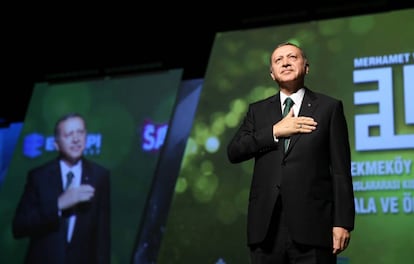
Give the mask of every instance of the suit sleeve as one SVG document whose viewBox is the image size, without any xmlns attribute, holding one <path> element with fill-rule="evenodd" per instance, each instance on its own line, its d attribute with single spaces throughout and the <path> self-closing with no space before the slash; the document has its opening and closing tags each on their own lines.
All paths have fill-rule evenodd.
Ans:
<svg viewBox="0 0 414 264">
<path fill-rule="evenodd" d="M 12 230 L 14 238 L 20 238 L 48 232 L 52 229 L 57 229 L 59 226 L 59 218 L 57 200 L 57 196 L 47 190 L 43 190 L 43 186 L 41 182 L 39 182 L 41 177 L 34 172 L 29 172 L 24 188 L 24 190 L 16 209 L 12 225 Z"/>
<path fill-rule="evenodd" d="M 350 146 L 346 119 L 344 114 L 342 102 L 339 102 L 332 113 L 332 116 L 330 128 L 330 144 L 331 162 L 333 178 L 334 198 L 335 202 L 334 215 L 334 226 L 343 227 L 350 231 L 352 231 L 354 227 L 355 211 L 354 196 L 351 169 L 351 161 Z"/>
<path fill-rule="evenodd" d="M 238 163 L 250 159 L 263 152 L 266 152 L 274 148 L 278 144 L 274 141 L 273 134 L 273 128 L 271 124 L 261 127 L 257 125 L 257 120 L 253 105 L 249 105 L 248 111 L 241 125 L 230 142 L 227 147 L 227 154 L 228 158 L 231 163 Z"/>
</svg>

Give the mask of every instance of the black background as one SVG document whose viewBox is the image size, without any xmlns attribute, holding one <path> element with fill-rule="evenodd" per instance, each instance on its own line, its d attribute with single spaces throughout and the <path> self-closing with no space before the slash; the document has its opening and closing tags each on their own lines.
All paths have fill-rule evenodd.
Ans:
<svg viewBox="0 0 414 264">
<path fill-rule="evenodd" d="M 128 5 L 103 3 L 88 4 L 68 3 L 57 6 L 46 5 L 42 6 L 22 3 L 4 9 L 2 42 L 3 52 L 2 68 L 4 82 L 0 100 L 0 116 L 2 125 L 17 121 L 23 121 L 34 83 L 43 81 L 54 82 L 121 74 L 136 73 L 177 68 L 183 68 L 184 79 L 203 78 L 216 32 L 303 22 L 307 21 L 390 11 L 414 7 L 413 1 L 406 0 L 326 1 L 308 1 L 287 1 L 234 3 L 224 2 L 217 3 L 197 2 L 183 4 L 166 2 L 135 2 Z"/>
</svg>

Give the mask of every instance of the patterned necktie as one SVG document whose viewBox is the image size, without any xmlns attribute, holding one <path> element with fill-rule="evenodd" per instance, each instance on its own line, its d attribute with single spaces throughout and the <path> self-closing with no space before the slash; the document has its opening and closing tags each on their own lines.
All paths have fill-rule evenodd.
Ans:
<svg viewBox="0 0 414 264">
<path fill-rule="evenodd" d="M 65 221 L 67 237 L 67 241 L 69 242 L 70 240 L 69 231 L 70 217 L 72 213 L 72 210 L 70 209 L 65 211 Z M 66 178 L 67 178 L 64 190 L 66 191 L 69 187 L 72 182 L 74 175 L 72 171 L 70 171 L 66 174 Z"/>
<path fill-rule="evenodd" d="M 64 190 L 66 190 L 70 185 L 71 184 L 74 177 L 74 176 L 73 172 L 69 171 L 66 176 L 67 179 L 66 184 Z"/>
<path fill-rule="evenodd" d="M 294 104 L 294 101 L 289 97 L 287 97 L 284 102 L 285 108 L 284 106 L 283 117 L 284 117 L 288 114 L 291 108 Z M 290 140 L 290 138 L 285 138 L 284 143 L 284 151 L 286 152 L 288 148 Z"/>
</svg>

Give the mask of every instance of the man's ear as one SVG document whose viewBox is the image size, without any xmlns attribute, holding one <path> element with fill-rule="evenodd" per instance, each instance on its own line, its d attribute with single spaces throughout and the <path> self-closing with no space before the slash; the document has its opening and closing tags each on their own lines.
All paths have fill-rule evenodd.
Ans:
<svg viewBox="0 0 414 264">
<path fill-rule="evenodd" d="M 54 142 L 54 146 L 57 151 L 59 151 L 59 146 L 57 142 L 56 143 L 56 139 Z"/>
<path fill-rule="evenodd" d="M 275 80 L 275 77 L 271 69 L 270 71 L 270 75 L 273 80 Z"/>
</svg>

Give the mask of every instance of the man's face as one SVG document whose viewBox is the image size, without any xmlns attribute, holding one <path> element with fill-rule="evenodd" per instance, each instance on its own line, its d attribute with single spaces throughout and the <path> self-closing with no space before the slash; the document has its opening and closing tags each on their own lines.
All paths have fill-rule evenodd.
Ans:
<svg viewBox="0 0 414 264">
<path fill-rule="evenodd" d="M 55 140 L 55 146 L 60 153 L 63 159 L 71 163 L 74 163 L 80 159 L 82 155 L 85 148 L 86 138 L 86 130 L 84 121 L 78 117 L 72 117 L 60 123 L 58 127 L 58 134 Z"/>
<path fill-rule="evenodd" d="M 308 65 L 300 50 L 296 47 L 291 45 L 285 45 L 274 50 L 271 59 L 271 78 L 279 83 L 285 83 L 295 81 L 303 81 L 305 76 L 309 69 Z"/>
</svg>

